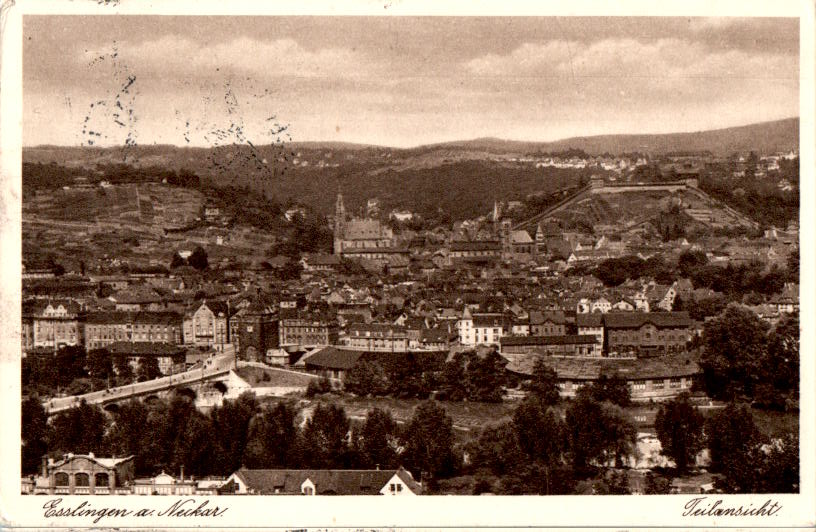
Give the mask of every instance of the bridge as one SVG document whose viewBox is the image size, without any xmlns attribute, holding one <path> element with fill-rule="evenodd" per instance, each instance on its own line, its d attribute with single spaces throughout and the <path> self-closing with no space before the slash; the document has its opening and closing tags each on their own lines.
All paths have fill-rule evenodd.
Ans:
<svg viewBox="0 0 816 532">
<path fill-rule="evenodd" d="M 55 398 L 42 402 L 47 415 L 51 416 L 78 406 L 83 400 L 88 404 L 103 405 L 127 400 L 132 398 L 149 395 L 183 386 L 205 381 L 217 377 L 228 374 L 234 367 L 235 360 L 233 351 L 225 351 L 225 352 L 217 354 L 195 367 L 187 371 L 151 380 L 70 397 Z"/>
</svg>

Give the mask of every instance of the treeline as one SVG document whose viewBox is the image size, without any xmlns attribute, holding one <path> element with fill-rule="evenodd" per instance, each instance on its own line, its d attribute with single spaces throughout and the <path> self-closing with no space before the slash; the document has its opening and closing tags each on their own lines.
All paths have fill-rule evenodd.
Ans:
<svg viewBox="0 0 816 532">
<path fill-rule="evenodd" d="M 87 178 L 89 184 L 97 184 L 102 181 L 107 181 L 112 184 L 135 183 L 153 183 L 167 180 L 168 184 L 193 188 L 200 188 L 199 176 L 190 170 L 182 168 L 178 171 L 159 166 L 135 166 L 123 163 L 100 163 L 92 170 L 84 168 L 72 168 L 52 163 L 48 164 L 24 162 L 22 166 L 22 182 L 24 194 L 29 194 L 38 189 L 54 189 L 74 185 L 74 179 L 81 177 Z"/>
<path fill-rule="evenodd" d="M 99 407 L 83 403 L 68 411 L 58 414 L 49 422 L 37 396 L 25 400 L 22 409 L 22 469 L 24 475 L 38 473 L 43 454 L 58 457 L 69 452 L 102 456 L 134 456 L 136 476 L 153 476 L 162 471 L 178 473 L 183 466 L 186 474 L 227 476 L 240 468 L 343 469 L 408 467 L 418 478 L 437 478 L 454 474 L 459 468 L 454 457 L 453 421 L 443 407 L 432 401 L 419 404 L 407 424 L 399 426 L 387 410 L 371 409 L 362 423 L 353 423 L 342 407 L 320 403 L 312 408 L 301 409 L 291 402 L 261 405 L 250 391 L 235 400 L 226 400 L 206 414 L 195 408 L 192 395 L 181 391 L 171 397 L 146 404 L 135 400 L 120 404 L 110 419 Z"/>
<path fill-rule="evenodd" d="M 773 328 L 748 309 L 735 305 L 730 305 L 716 318 L 706 323 L 702 339 L 703 348 L 700 365 L 703 370 L 703 381 L 707 395 L 715 399 L 751 401 L 761 406 L 783 410 L 797 409 L 799 397 L 799 343 L 800 335 L 798 314 L 787 315 Z"/>
<path fill-rule="evenodd" d="M 772 295 L 781 292 L 786 282 L 798 282 L 799 274 L 797 249 L 790 253 L 785 269 L 775 265 L 766 270 L 763 264 L 757 261 L 741 264 L 733 264 L 729 263 L 724 266 L 710 264 L 705 253 L 701 251 L 684 251 L 675 263 L 668 262 L 659 254 L 645 260 L 633 255 L 616 258 L 606 259 L 593 268 L 575 269 L 574 274 L 591 273 L 607 286 L 617 286 L 629 280 L 644 278 L 652 278 L 660 283 L 670 284 L 679 278 L 689 278 L 695 288 L 706 288 L 725 294 L 729 300 L 738 300 L 748 294 Z"/>
<path fill-rule="evenodd" d="M 48 354 L 30 355 L 22 358 L 21 371 L 23 393 L 51 396 L 60 390 L 70 395 L 79 395 L 112 387 L 155 379 L 162 375 L 156 357 L 140 357 L 139 362 L 134 369 L 126 355 L 113 356 L 107 349 L 93 349 L 87 352 L 83 346 L 63 346 L 52 355 Z"/>
</svg>

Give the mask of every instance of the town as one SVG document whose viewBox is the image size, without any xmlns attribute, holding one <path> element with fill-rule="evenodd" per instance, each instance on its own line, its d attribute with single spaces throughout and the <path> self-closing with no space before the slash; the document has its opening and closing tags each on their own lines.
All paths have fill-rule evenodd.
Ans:
<svg viewBox="0 0 816 532">
<path fill-rule="evenodd" d="M 199 170 L 107 162 L 114 150 L 80 148 L 70 157 L 33 147 L 24 153 L 22 350 L 24 494 L 531 494 L 614 493 L 789 492 L 798 490 L 798 185 L 797 151 L 719 155 L 700 151 L 590 156 L 578 149 L 556 154 L 494 153 L 472 164 L 542 176 L 521 197 L 484 189 L 475 203 L 463 192 L 457 208 L 472 215 L 458 219 L 413 201 L 408 192 L 379 200 L 350 183 L 323 190 L 321 203 L 274 200 L 281 195 L 256 177 L 219 184 Z M 292 163 L 303 172 L 341 174 L 367 157 L 372 166 L 405 167 L 412 154 L 383 148 L 347 151 L 303 146 Z M 443 186 L 437 191 L 440 206 L 458 193 Z M 560 188 L 543 178 L 559 171 Z"/>
</svg>

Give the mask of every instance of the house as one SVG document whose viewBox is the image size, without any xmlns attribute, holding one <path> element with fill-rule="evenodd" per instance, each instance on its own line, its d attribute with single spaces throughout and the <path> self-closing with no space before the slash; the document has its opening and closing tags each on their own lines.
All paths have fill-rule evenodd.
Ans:
<svg viewBox="0 0 816 532">
<path fill-rule="evenodd" d="M 336 271 L 341 263 L 341 259 L 339 255 L 321 254 L 314 254 L 303 258 L 301 261 L 304 271 L 311 272 L 327 272 Z"/>
<path fill-rule="evenodd" d="M 534 336 L 563 336 L 565 333 L 566 321 L 565 316 L 563 311 L 530 311 L 530 334 Z"/>
<path fill-rule="evenodd" d="M 266 353 L 280 347 L 279 334 L 279 320 L 274 308 L 263 304 L 260 300 L 255 299 L 247 306 L 238 310 L 233 316 L 230 323 L 231 329 L 230 337 L 238 355 L 242 360 L 257 361 L 264 361 Z"/>
<path fill-rule="evenodd" d="M 603 317 L 599 314 L 588 314 L 577 314 L 575 319 L 578 335 L 591 335 L 595 336 L 598 343 L 603 344 L 604 332 Z"/>
<path fill-rule="evenodd" d="M 467 345 L 471 346 L 484 344 L 491 345 L 497 345 L 505 330 L 505 319 L 503 315 L 499 313 L 471 313 L 469 309 L 465 308 L 461 318 L 457 323 L 457 329 L 459 333 L 459 340 L 462 345 Z"/>
<path fill-rule="evenodd" d="M 406 327 L 398 325 L 375 323 L 354 323 L 349 325 L 345 336 L 343 339 L 345 345 L 354 349 L 360 349 L 370 351 L 407 351 L 409 341 Z"/>
<path fill-rule="evenodd" d="M 612 307 L 611 303 L 605 298 L 601 297 L 591 303 L 591 313 L 599 312 L 604 314 L 610 311 Z"/>
<path fill-rule="evenodd" d="M 626 311 L 630 312 L 635 310 L 636 306 L 635 302 L 633 300 L 624 297 L 619 299 L 611 306 L 611 310 L 620 311 Z"/>
<path fill-rule="evenodd" d="M 292 470 L 250 469 L 242 468 L 229 477 L 220 492 L 221 494 L 282 495 L 385 495 L 400 496 L 421 495 L 422 487 L 407 470 L 401 467 L 395 470 Z"/>
</svg>

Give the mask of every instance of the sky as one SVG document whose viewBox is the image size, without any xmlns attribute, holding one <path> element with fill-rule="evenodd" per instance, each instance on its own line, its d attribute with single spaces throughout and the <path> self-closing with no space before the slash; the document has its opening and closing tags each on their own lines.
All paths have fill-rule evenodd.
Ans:
<svg viewBox="0 0 816 532">
<path fill-rule="evenodd" d="M 484 137 L 537 141 L 613 133 L 658 133 L 705 130 L 799 116 L 799 28 L 797 18 L 486 17 L 228 17 L 110 16 L 25 16 L 23 28 L 23 145 L 81 145 L 164 144 L 206 146 L 250 142 L 256 145 L 292 141 L 339 141 L 402 147 Z"/>
</svg>

